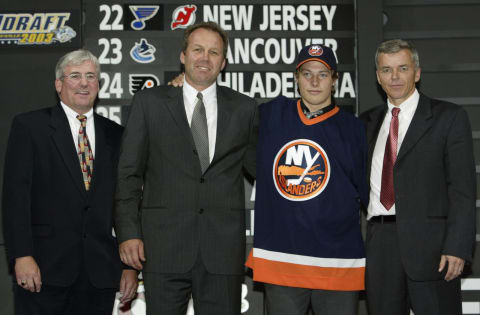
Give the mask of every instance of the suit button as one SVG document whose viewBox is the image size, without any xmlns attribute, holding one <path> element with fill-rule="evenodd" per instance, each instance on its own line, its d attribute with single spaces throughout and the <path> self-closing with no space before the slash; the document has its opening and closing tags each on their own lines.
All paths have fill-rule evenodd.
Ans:
<svg viewBox="0 0 480 315">
<path fill-rule="evenodd" d="M 196 149 L 193 150 L 194 155 L 198 155 L 198 153 Z"/>
<path fill-rule="evenodd" d="M 87 237 L 87 233 L 84 233 L 83 236 L 84 239 L 88 238 Z"/>
<path fill-rule="evenodd" d="M 205 178 L 203 177 L 200 178 L 200 183 L 204 183 L 205 182 Z"/>
<path fill-rule="evenodd" d="M 203 207 L 202 209 L 201 207 L 198 211 L 199 214 L 202 214 L 204 211 Z"/>
<path fill-rule="evenodd" d="M 89 205 L 88 207 L 87 205 L 84 209 L 84 211 L 88 212 L 90 209 Z"/>
</svg>

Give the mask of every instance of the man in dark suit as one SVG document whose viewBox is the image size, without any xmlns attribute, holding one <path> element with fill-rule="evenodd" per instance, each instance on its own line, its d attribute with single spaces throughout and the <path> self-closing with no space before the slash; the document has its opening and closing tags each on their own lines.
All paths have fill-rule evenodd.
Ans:
<svg viewBox="0 0 480 315">
<path fill-rule="evenodd" d="M 228 43 L 226 33 L 214 22 L 192 25 L 186 30 L 180 59 L 185 68 L 185 82 L 182 89 L 164 86 L 140 91 L 134 97 L 120 155 L 115 217 L 120 243 L 121 258 L 127 264 L 143 271 L 146 290 L 147 310 L 149 314 L 185 314 L 189 298 L 193 296 L 195 315 L 227 315 L 240 313 L 241 287 L 244 272 L 245 242 L 244 182 L 242 168 L 253 174 L 255 170 L 256 118 L 256 104 L 254 100 L 230 89 L 216 86 L 216 78 L 224 67 Z"/>
<path fill-rule="evenodd" d="M 420 71 L 418 52 L 410 43 L 402 40 L 391 40 L 381 44 L 377 50 L 376 58 L 377 80 L 387 95 L 387 104 L 375 108 L 361 115 L 367 126 L 367 138 L 369 142 L 370 200 L 368 208 L 366 290 L 370 315 L 408 315 L 411 307 L 416 315 L 452 315 L 461 314 L 460 275 L 466 262 L 471 261 L 475 238 L 475 208 L 476 190 L 475 169 L 472 148 L 472 135 L 467 114 L 462 108 L 454 104 L 430 98 L 418 92 L 414 84 L 420 80 Z"/>
<path fill-rule="evenodd" d="M 60 101 L 56 106 L 18 115 L 12 124 L 5 161 L 3 192 L 3 204 L 4 226 L 7 254 L 13 268 L 17 285 L 14 289 L 16 314 L 40 315 L 47 314 L 112 314 L 116 289 L 120 286 L 123 301 L 131 299 L 136 291 L 136 270 L 126 270 L 122 273 L 122 264 L 119 257 L 116 240 L 112 235 L 112 211 L 115 177 L 122 127 L 94 113 L 93 107 L 99 88 L 98 80 L 100 69 L 97 58 L 84 49 L 67 53 L 57 63 L 55 85 Z"/>
</svg>

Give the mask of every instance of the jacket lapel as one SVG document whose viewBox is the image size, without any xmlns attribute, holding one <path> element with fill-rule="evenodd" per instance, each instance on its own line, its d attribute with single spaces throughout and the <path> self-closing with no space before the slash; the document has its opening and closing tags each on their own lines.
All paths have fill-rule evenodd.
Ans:
<svg viewBox="0 0 480 315">
<path fill-rule="evenodd" d="M 379 133 L 382 124 L 387 112 L 388 107 L 386 105 L 381 107 L 377 110 L 373 111 L 368 118 L 367 125 L 366 123 L 367 131 L 366 129 L 367 134 L 368 148 L 368 169 L 367 167 L 368 173 L 368 178 L 370 178 L 370 173 L 373 154 Z"/>
<path fill-rule="evenodd" d="M 419 140 L 427 130 L 431 127 L 433 122 L 432 117 L 431 105 L 429 99 L 422 94 L 421 93 L 418 105 L 404 139 L 399 150 L 397 158 L 397 162 L 403 158 L 408 152 Z"/>
<path fill-rule="evenodd" d="M 220 152 L 224 151 L 224 147 L 229 145 L 226 141 L 226 131 L 230 123 L 230 119 L 232 110 L 230 109 L 231 103 L 231 99 L 228 98 L 223 91 L 223 89 L 217 85 L 217 126 L 216 135 L 215 152 L 212 161 L 210 165 L 214 164 L 219 157 Z"/>
<path fill-rule="evenodd" d="M 100 119 L 98 119 L 98 115 L 94 113 L 95 143 L 95 154 L 93 168 L 92 180 L 89 192 L 89 196 L 91 196 L 95 190 L 96 186 L 102 185 L 101 184 L 102 179 L 109 178 L 108 174 L 103 174 L 111 169 L 107 164 L 112 163 L 111 158 L 111 144 L 108 139 L 105 131 L 105 127 Z"/>
<path fill-rule="evenodd" d="M 219 152 L 222 152 L 222 148 L 229 143 L 225 143 L 225 132 L 229 125 L 231 112 L 230 105 L 230 100 L 224 93 L 221 87 L 217 86 L 217 123 L 216 140 L 214 156 L 210 165 L 214 164 L 214 163 L 218 157 Z M 178 88 L 171 88 L 168 94 L 170 98 L 166 105 L 179 129 L 188 140 L 193 148 L 195 148 L 195 143 L 186 117 L 185 106 L 184 106 L 182 89 Z M 204 171 L 207 172 L 210 166 Z"/>
<path fill-rule="evenodd" d="M 183 98 L 182 88 L 171 88 L 168 93 L 170 98 L 166 104 L 166 105 L 179 129 L 183 135 L 187 138 L 193 148 L 195 148 L 195 145 L 193 137 L 191 133 L 190 127 L 187 120 Z"/>
<path fill-rule="evenodd" d="M 72 136 L 72 133 L 65 113 L 59 104 L 58 106 L 52 107 L 52 111 L 50 125 L 54 131 L 52 135 L 53 140 L 69 172 L 74 183 L 77 188 L 86 199 L 87 193 L 85 187 L 79 161 Z"/>
</svg>

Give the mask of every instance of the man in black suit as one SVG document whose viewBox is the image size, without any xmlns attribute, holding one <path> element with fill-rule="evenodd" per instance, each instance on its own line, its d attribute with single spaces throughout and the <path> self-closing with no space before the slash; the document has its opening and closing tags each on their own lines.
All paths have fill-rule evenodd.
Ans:
<svg viewBox="0 0 480 315">
<path fill-rule="evenodd" d="M 369 142 L 370 202 L 368 208 L 366 290 L 370 315 L 408 315 L 411 307 L 416 315 L 452 315 L 461 314 L 460 276 L 466 262 L 471 261 L 475 238 L 475 208 L 476 190 L 475 169 L 472 148 L 472 135 L 467 114 L 462 108 L 454 104 L 430 98 L 418 92 L 414 84 L 419 81 L 421 72 L 417 50 L 409 43 L 402 40 L 390 40 L 381 44 L 377 50 L 376 58 L 377 80 L 387 95 L 387 104 L 375 108 L 361 115 L 367 126 L 367 138 Z"/>
<path fill-rule="evenodd" d="M 65 55 L 57 62 L 55 86 L 60 102 L 56 106 L 18 115 L 12 124 L 5 161 L 3 192 L 3 206 L 4 226 L 7 254 L 14 270 L 16 282 L 14 289 L 16 314 L 34 315 L 53 314 L 111 314 L 117 289 L 119 284 L 123 302 L 132 299 L 136 289 L 136 270 L 123 270 L 115 239 L 112 235 L 112 211 L 115 177 L 122 127 L 94 113 L 93 106 L 98 93 L 100 68 L 97 58 L 86 50 L 76 50 Z"/>
<path fill-rule="evenodd" d="M 185 67 L 185 83 L 183 88 L 162 86 L 138 92 L 134 97 L 122 144 L 120 155 L 115 217 L 120 243 L 121 258 L 127 264 L 143 271 L 146 290 L 147 310 L 149 314 L 185 314 L 189 298 L 193 296 L 195 314 L 204 315 L 240 314 L 241 286 L 244 271 L 245 245 L 245 217 L 243 168 L 251 174 L 255 173 L 255 153 L 257 122 L 255 100 L 230 89 L 216 85 L 217 76 L 224 67 L 228 43 L 227 35 L 216 23 L 208 22 L 191 26 L 185 31 L 183 48 L 179 58 Z"/>
</svg>

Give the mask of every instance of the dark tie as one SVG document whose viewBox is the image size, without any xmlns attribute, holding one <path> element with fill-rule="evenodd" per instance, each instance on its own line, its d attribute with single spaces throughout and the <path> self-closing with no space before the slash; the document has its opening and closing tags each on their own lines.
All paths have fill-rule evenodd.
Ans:
<svg viewBox="0 0 480 315">
<path fill-rule="evenodd" d="M 79 129 L 78 138 L 78 156 L 83 176 L 84 183 L 87 191 L 89 190 L 93 171 L 93 154 L 91 149 L 86 131 L 86 124 L 87 118 L 83 115 L 77 115 L 77 119 L 80 121 L 81 125 Z"/>
<path fill-rule="evenodd" d="M 392 118 L 390 123 L 390 127 L 389 134 L 386 144 L 384 155 L 382 174 L 381 188 L 380 197 L 380 201 L 384 207 L 388 210 L 392 207 L 395 202 L 395 198 L 393 178 L 393 168 L 396 161 L 397 154 L 398 130 L 399 123 L 398 121 L 398 117 L 400 109 L 395 106 L 392 110 Z"/>
<path fill-rule="evenodd" d="M 209 159 L 209 153 L 208 130 L 205 107 L 203 101 L 203 95 L 199 92 L 197 95 L 198 100 L 195 106 L 192 117 L 191 126 L 191 130 L 194 140 L 202 171 L 203 174 L 210 164 Z"/>
</svg>

